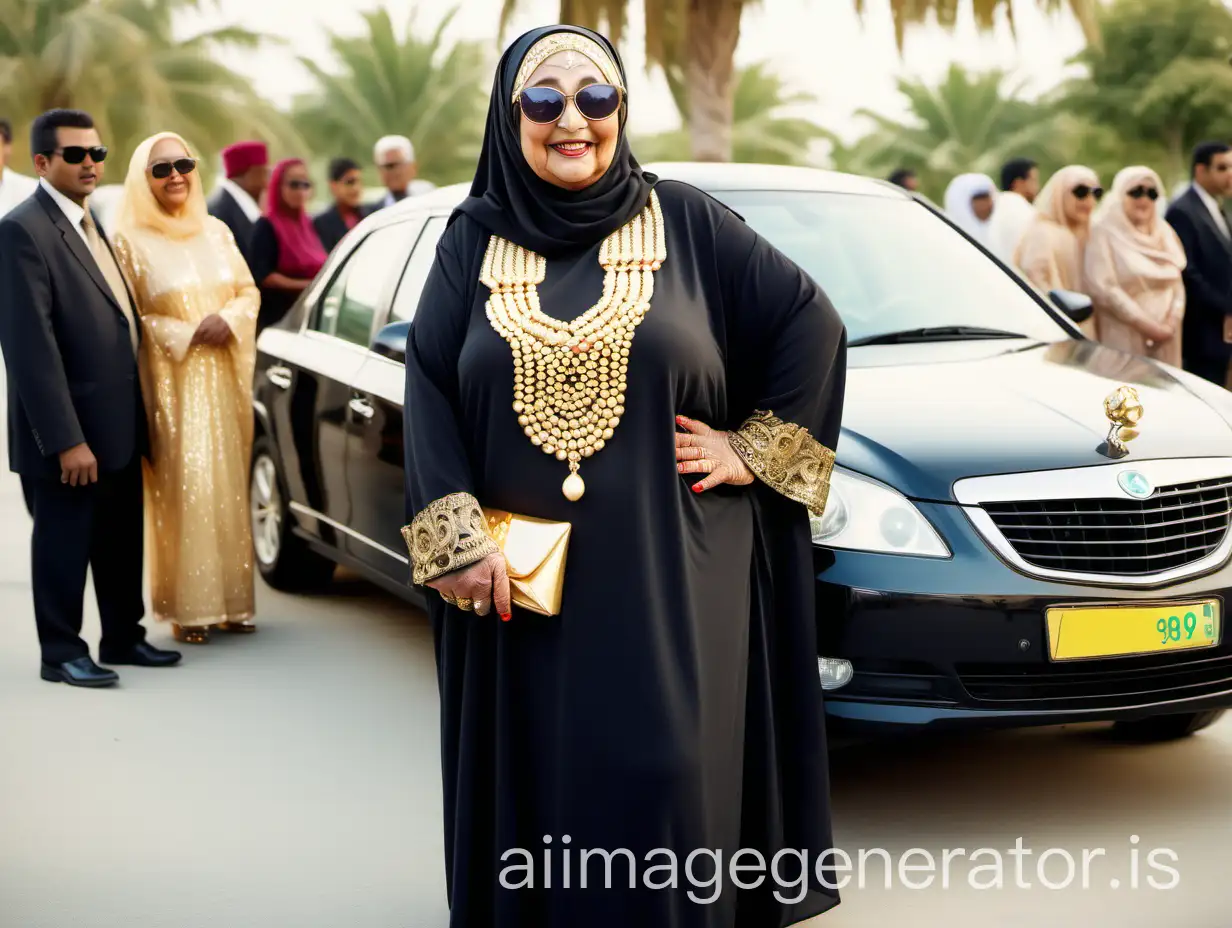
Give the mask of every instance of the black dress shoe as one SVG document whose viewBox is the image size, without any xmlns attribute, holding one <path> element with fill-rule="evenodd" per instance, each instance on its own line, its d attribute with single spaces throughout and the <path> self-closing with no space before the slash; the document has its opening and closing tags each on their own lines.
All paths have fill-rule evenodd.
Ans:
<svg viewBox="0 0 1232 928">
<path fill-rule="evenodd" d="M 182 656 L 180 652 L 159 649 L 144 641 L 132 646 L 127 652 L 100 652 L 100 661 L 105 664 L 114 665 L 131 665 L 147 667 L 162 667 L 174 665 L 180 662 Z"/>
<path fill-rule="evenodd" d="M 119 681 L 119 676 L 113 671 L 99 667 L 88 655 L 71 661 L 57 664 L 42 663 L 40 675 L 43 680 L 50 682 L 61 682 L 76 686 L 97 688 L 111 686 Z"/>
</svg>

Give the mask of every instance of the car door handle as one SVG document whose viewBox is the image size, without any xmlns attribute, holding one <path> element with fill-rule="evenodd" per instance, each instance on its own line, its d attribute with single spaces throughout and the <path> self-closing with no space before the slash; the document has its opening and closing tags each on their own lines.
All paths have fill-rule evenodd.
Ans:
<svg viewBox="0 0 1232 928">
<path fill-rule="evenodd" d="M 276 386 L 282 389 L 289 389 L 292 383 L 292 371 L 288 368 L 281 366 L 274 366 L 267 369 L 266 374 L 268 380 Z"/>
<path fill-rule="evenodd" d="M 354 412 L 365 419 L 370 419 L 374 416 L 375 412 L 374 408 L 365 400 L 361 398 L 352 398 L 349 403 L 349 408 Z"/>
</svg>

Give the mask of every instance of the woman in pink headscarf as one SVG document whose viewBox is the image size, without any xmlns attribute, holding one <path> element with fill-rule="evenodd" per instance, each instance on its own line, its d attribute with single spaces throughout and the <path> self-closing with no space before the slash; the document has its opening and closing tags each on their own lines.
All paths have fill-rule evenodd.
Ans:
<svg viewBox="0 0 1232 928">
<path fill-rule="evenodd" d="M 282 319 L 304 289 L 308 287 L 326 260 L 327 255 L 307 210 L 313 187 L 305 163 L 298 159 L 286 159 L 276 165 L 271 177 L 264 216 L 254 226 L 249 258 L 253 275 L 261 290 L 261 306 L 258 321 L 258 332 Z"/>
<path fill-rule="evenodd" d="M 1028 227 L 1015 254 L 1014 263 L 1033 284 L 1045 293 L 1055 289 L 1084 292 L 1083 269 L 1092 213 L 1102 193 L 1097 174 L 1086 166 L 1072 165 L 1056 171 L 1035 200 L 1036 218 Z M 1080 326 L 1088 337 L 1095 337 L 1096 328 L 1094 317 Z"/>
<path fill-rule="evenodd" d="M 1085 260 L 1086 291 L 1094 300 L 1101 343 L 1135 354 L 1147 356 L 1178 367 L 1182 364 L 1181 323 L 1186 303 L 1182 275 L 1186 262 L 1183 245 L 1158 208 L 1165 191 L 1158 175 L 1148 167 L 1134 166 L 1118 172 L 1108 198 L 1094 218 Z"/>
</svg>

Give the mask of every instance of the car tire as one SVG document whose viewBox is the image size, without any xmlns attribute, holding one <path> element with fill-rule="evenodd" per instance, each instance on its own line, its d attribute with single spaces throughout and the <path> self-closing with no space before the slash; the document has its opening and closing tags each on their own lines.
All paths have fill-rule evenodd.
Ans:
<svg viewBox="0 0 1232 928">
<path fill-rule="evenodd" d="M 322 589 L 332 581 L 335 564 L 315 551 L 301 538 L 292 531 L 292 521 L 288 506 L 288 496 L 273 447 L 267 437 L 261 437 L 254 444 L 250 472 L 250 512 L 254 557 L 259 572 L 269 587 L 286 592 L 303 592 Z"/>
<path fill-rule="evenodd" d="M 1220 709 L 1200 712 L 1158 716 L 1140 720 L 1114 723 L 1113 734 L 1121 739 L 1138 742 L 1159 742 L 1175 740 L 1189 736 L 1212 725 L 1222 717 L 1227 710 Z"/>
</svg>

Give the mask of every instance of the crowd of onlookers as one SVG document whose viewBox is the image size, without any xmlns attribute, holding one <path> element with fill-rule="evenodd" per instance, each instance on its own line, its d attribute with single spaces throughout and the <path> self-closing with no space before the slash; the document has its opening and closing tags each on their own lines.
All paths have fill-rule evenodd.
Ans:
<svg viewBox="0 0 1232 928">
<path fill-rule="evenodd" d="M 1173 364 L 1220 385 L 1232 386 L 1232 233 L 1226 199 L 1232 192 L 1232 145 L 1212 140 L 1194 148 L 1189 188 L 1169 200 L 1160 176 L 1148 166 L 1130 166 L 1116 174 L 1107 196 L 1096 171 L 1081 165 L 1064 166 L 1042 185 L 1038 165 L 1027 157 L 1010 160 L 1002 167 L 999 185 L 986 175 L 971 173 L 955 176 L 945 191 L 944 212 L 958 228 L 1044 291 L 1066 290 L 1091 297 L 1095 315 L 1082 326 L 1087 335 L 1111 346 Z M 892 173 L 888 180 L 911 191 L 918 190 L 918 176 L 907 168 Z"/>
<path fill-rule="evenodd" d="M 208 201 L 209 211 L 230 228 L 262 292 L 259 331 L 282 317 L 316 275 L 329 253 L 363 218 L 402 199 L 434 190 L 436 185 L 419 177 L 414 145 L 406 136 L 390 135 L 375 142 L 372 156 L 386 193 L 376 202 L 364 203 L 363 167 L 350 157 L 337 157 L 327 165 L 330 205 L 314 217 L 307 214 L 315 188 L 305 161 L 291 158 L 272 165 L 266 144 L 256 141 L 240 141 L 222 150 L 223 175 Z M 7 168 L 13 135 L 10 123 L 0 119 L 0 218 L 38 188 L 38 180 Z"/>
</svg>

